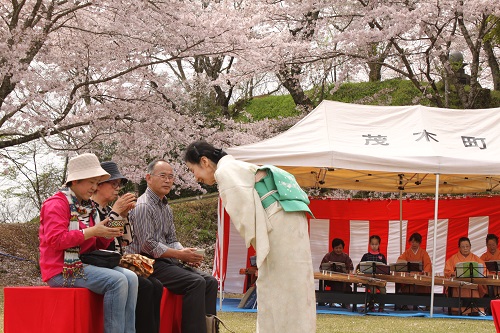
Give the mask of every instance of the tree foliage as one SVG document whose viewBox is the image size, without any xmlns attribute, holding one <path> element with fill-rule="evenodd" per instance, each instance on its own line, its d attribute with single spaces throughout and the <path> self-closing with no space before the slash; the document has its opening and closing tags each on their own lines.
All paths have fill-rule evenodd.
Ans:
<svg viewBox="0 0 500 333">
<path fill-rule="evenodd" d="M 253 142 L 274 135 L 296 121 L 300 114 L 333 92 L 327 87 L 351 81 L 373 81 L 399 77 L 408 80 L 432 106 L 446 107 L 453 96 L 462 108 L 484 107 L 489 95 L 484 86 L 500 89 L 497 41 L 500 12 L 500 3 L 482 0 L 411 0 L 407 1 L 369 0 L 332 1 L 328 0 L 196 0 L 190 1 L 160 0 L 89 0 L 67 1 L 43 0 L 21 1 L 2 1 L 0 8 L 0 149 L 5 150 L 38 140 L 68 155 L 72 152 L 94 151 L 103 159 L 114 158 L 132 179 L 139 180 L 148 162 L 155 158 L 166 158 L 174 164 L 179 188 L 199 189 L 180 161 L 182 151 L 191 141 L 203 138 L 223 147 Z M 229 106 L 233 103 L 238 106 L 259 93 L 289 92 L 296 106 L 303 106 L 294 119 L 237 123 L 232 117 L 240 116 L 244 109 Z M 449 54 L 456 50 L 463 52 L 465 66 L 457 70 L 450 61 Z"/>
</svg>

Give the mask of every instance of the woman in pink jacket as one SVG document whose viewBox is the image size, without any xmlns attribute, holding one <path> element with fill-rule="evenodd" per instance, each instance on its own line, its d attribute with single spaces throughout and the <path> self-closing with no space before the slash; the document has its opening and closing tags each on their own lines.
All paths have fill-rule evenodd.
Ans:
<svg viewBox="0 0 500 333">
<path fill-rule="evenodd" d="M 138 282 L 137 275 L 131 271 L 118 266 L 113 269 L 83 264 L 79 258 L 80 254 L 99 249 L 105 249 L 115 237 L 120 236 L 122 232 L 118 229 L 105 226 L 109 219 L 101 221 L 95 207 L 90 198 L 97 188 L 99 182 L 107 180 L 110 176 L 101 166 L 96 156 L 88 153 L 77 156 L 68 162 L 68 176 L 64 187 L 58 192 L 43 203 L 40 215 L 40 227 L 39 231 L 40 247 L 40 265 L 43 281 L 52 287 L 77 287 L 86 288 L 96 293 L 104 295 L 104 333 L 135 333 L 135 311 L 137 296 Z"/>
</svg>

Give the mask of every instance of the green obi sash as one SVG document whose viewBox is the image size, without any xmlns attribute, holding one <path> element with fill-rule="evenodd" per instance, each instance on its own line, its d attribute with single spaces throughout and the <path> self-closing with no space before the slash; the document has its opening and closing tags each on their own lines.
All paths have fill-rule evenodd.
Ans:
<svg viewBox="0 0 500 333">
<path fill-rule="evenodd" d="M 265 209 L 278 200 L 285 212 L 303 211 L 313 215 L 308 206 L 310 202 L 306 193 L 301 188 L 296 181 L 295 177 L 289 173 L 277 167 L 269 165 L 265 165 L 257 169 L 260 170 L 267 171 L 267 175 L 259 181 L 255 183 L 255 188 L 261 199 L 262 204 Z"/>
</svg>

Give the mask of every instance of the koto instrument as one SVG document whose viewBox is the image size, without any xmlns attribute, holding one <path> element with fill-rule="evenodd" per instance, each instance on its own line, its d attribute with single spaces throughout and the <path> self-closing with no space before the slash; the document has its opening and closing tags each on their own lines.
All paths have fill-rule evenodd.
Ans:
<svg viewBox="0 0 500 333">
<path fill-rule="evenodd" d="M 395 272 L 394 275 L 390 274 L 389 275 L 383 274 L 375 274 L 376 278 L 384 280 L 388 282 L 392 282 L 396 283 L 417 285 L 422 286 L 432 286 L 432 277 L 415 273 Z M 457 287 L 467 289 L 477 289 L 478 287 L 477 283 L 471 283 L 465 279 L 447 278 L 435 276 L 434 286 Z M 372 276 L 369 274 L 363 274 L 366 276 Z"/>
<path fill-rule="evenodd" d="M 372 286 L 383 287 L 386 285 L 386 281 L 376 278 L 372 277 L 368 275 L 364 276 L 353 274 L 340 273 L 336 272 L 322 271 L 324 272 L 315 272 L 314 277 L 315 279 L 349 283 L 359 283 Z"/>
</svg>

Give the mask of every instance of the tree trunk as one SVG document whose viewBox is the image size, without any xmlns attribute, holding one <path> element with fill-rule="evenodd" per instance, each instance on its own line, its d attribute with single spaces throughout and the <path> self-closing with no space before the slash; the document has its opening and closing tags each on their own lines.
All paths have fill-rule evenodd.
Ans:
<svg viewBox="0 0 500 333">
<path fill-rule="evenodd" d="M 377 82 L 381 81 L 381 74 L 382 64 L 379 62 L 368 62 L 369 72 L 369 82 Z M 383 62 L 383 59 L 381 59 L 381 62 Z"/>
<path fill-rule="evenodd" d="M 292 97 L 296 105 L 305 108 L 306 112 L 310 112 L 313 108 L 313 104 L 311 100 L 305 93 L 301 85 L 300 81 L 298 77 L 301 72 L 301 68 L 300 65 L 293 64 L 288 67 L 283 66 L 279 71 L 277 76 L 281 83 L 288 91 Z"/>
<path fill-rule="evenodd" d="M 492 78 L 495 92 L 500 90 L 500 66 L 496 57 L 495 56 L 492 45 L 489 41 L 485 41 L 483 45 L 483 49 L 484 49 L 487 56 L 488 64 L 490 68 L 492 74 Z"/>
</svg>

